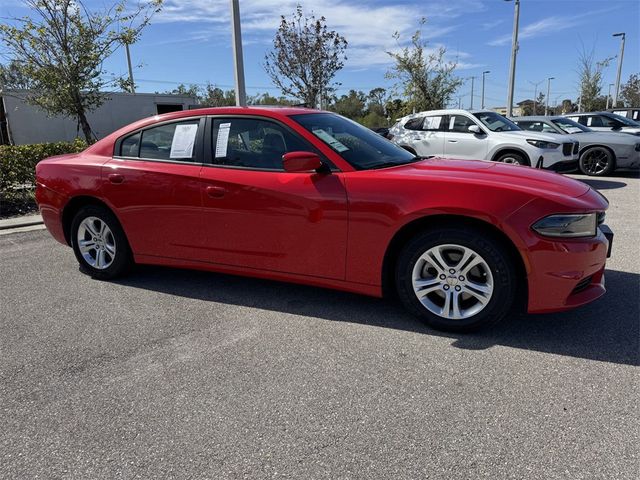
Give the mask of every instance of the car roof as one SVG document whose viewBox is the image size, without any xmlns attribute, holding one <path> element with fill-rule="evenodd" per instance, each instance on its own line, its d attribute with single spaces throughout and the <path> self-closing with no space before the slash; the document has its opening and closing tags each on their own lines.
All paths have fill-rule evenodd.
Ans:
<svg viewBox="0 0 640 480">
<path fill-rule="evenodd" d="M 236 115 L 267 114 L 267 116 L 276 116 L 280 115 L 287 116 L 300 114 L 318 113 L 322 111 L 304 107 L 284 106 L 264 106 L 249 106 L 239 107 L 235 106 L 219 107 L 206 107 L 167 113 L 156 116 L 160 120 L 168 120 L 172 119 L 198 115 L 219 115 L 221 114 Z"/>
<path fill-rule="evenodd" d="M 561 119 L 565 117 L 559 116 L 543 116 L 537 115 L 539 116 L 526 116 L 512 117 L 508 117 L 513 121 L 523 121 L 521 120 L 530 121 L 547 121 L 557 119 Z"/>
</svg>

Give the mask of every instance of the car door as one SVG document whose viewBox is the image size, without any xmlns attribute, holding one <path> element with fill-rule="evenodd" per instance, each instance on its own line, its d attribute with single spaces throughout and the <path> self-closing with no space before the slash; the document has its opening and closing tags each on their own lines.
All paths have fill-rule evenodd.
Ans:
<svg viewBox="0 0 640 480">
<path fill-rule="evenodd" d="M 198 117 L 152 125 L 123 137 L 116 142 L 113 158 L 104 165 L 102 170 L 103 194 L 115 209 L 135 254 L 184 259 L 198 259 L 201 254 L 199 242 L 201 231 L 201 210 L 202 206 L 200 172 L 202 168 L 202 145 L 205 119 Z"/>
<path fill-rule="evenodd" d="M 211 117 L 207 125 L 207 147 L 211 163 L 205 166 L 200 174 L 203 184 L 203 220 L 206 258 L 209 262 L 248 268 L 335 279 L 344 279 L 347 236 L 347 197 L 343 177 L 334 167 L 332 173 L 290 173 L 283 170 L 282 155 L 291 151 L 317 151 L 287 126 L 267 118 L 252 116 L 230 116 L 225 118 Z"/>
<path fill-rule="evenodd" d="M 488 151 L 488 140 L 483 128 L 470 117 L 462 114 L 449 114 L 445 120 L 444 147 L 444 155 L 449 158 L 462 159 L 485 159 Z M 467 129 L 473 125 L 478 126 L 483 134 L 475 134 Z"/>
</svg>

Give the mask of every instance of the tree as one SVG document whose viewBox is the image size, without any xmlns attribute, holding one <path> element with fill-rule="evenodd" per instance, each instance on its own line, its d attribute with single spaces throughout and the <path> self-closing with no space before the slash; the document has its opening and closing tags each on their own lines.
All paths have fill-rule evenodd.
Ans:
<svg viewBox="0 0 640 480">
<path fill-rule="evenodd" d="M 348 94 L 334 99 L 334 103 L 329 107 L 333 111 L 348 118 L 356 120 L 359 119 L 365 115 L 366 104 L 367 98 L 366 94 L 361 91 L 350 90 Z"/>
<path fill-rule="evenodd" d="M 640 107 L 640 73 L 631 74 L 628 80 L 621 88 L 620 97 L 626 106 L 631 107 Z"/>
<path fill-rule="evenodd" d="M 7 86 L 13 89 L 26 89 L 30 87 L 29 79 L 25 77 L 16 61 L 15 60 L 6 65 L 0 65 L 0 95 Z"/>
<path fill-rule="evenodd" d="M 259 94 L 249 99 L 248 103 L 254 105 L 279 105 L 288 106 L 296 104 L 296 102 L 287 98 L 283 96 L 277 97 L 271 96 L 268 92 L 263 94 Z"/>
<path fill-rule="evenodd" d="M 603 80 L 603 71 L 609 64 L 613 57 L 600 61 L 596 61 L 593 47 L 588 53 L 583 47 L 579 55 L 577 72 L 579 77 L 579 82 L 582 110 L 587 112 L 601 110 L 605 108 L 606 104 L 606 96 L 602 96 Z"/>
<path fill-rule="evenodd" d="M 367 106 L 370 113 L 375 113 L 383 118 L 385 115 L 385 106 L 388 96 L 385 88 L 378 87 L 371 90 L 368 95 L 368 104 Z"/>
<path fill-rule="evenodd" d="M 281 22 L 273 41 L 273 50 L 266 54 L 264 68 L 274 84 L 286 95 L 299 99 L 309 106 L 315 106 L 318 101 L 328 98 L 335 89 L 336 84 L 332 83 L 334 76 L 344 65 L 347 40 L 336 32 L 327 29 L 325 16 L 317 19 L 312 15 L 304 16 L 301 5 L 297 5 L 295 12 L 290 20 L 281 15 Z"/>
<path fill-rule="evenodd" d="M 420 28 L 411 38 L 411 45 L 401 48 L 400 52 L 387 52 L 395 63 L 391 70 L 386 74 L 387 78 L 399 80 L 401 89 L 407 100 L 407 107 L 411 110 L 421 111 L 445 108 L 458 88 L 462 85 L 463 81 L 454 75 L 457 63 L 445 60 L 446 50 L 443 46 L 430 51 L 427 42 L 422 40 Z M 400 36 L 397 31 L 393 36 L 399 44 Z M 426 20 L 422 19 L 420 23 L 421 27 L 425 24 Z"/>
<path fill-rule="evenodd" d="M 102 91 L 109 86 L 125 85 L 127 81 L 125 77 L 106 78 L 102 63 L 121 45 L 135 43 L 139 38 L 143 29 L 149 24 L 151 16 L 160 10 L 162 0 L 152 0 L 148 3 L 129 8 L 126 0 L 121 0 L 110 8 L 99 12 L 90 12 L 81 0 L 24 0 L 35 16 L 13 19 L 13 24 L 0 24 L 0 38 L 5 45 L 19 75 L 28 80 L 29 90 L 25 97 L 26 101 L 43 109 L 50 115 L 61 115 L 75 117 L 88 143 L 93 140 L 93 134 L 86 115 L 106 101 Z M 5 88 L 18 88 L 21 86 L 8 83 Z"/>
</svg>

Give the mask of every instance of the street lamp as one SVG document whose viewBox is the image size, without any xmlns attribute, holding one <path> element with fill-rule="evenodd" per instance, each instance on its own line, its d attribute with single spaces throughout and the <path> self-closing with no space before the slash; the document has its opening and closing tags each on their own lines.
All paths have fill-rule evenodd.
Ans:
<svg viewBox="0 0 640 480">
<path fill-rule="evenodd" d="M 515 2 L 512 41 L 511 58 L 508 88 L 507 111 L 507 115 L 508 117 L 512 116 L 515 78 L 516 58 L 518 47 L 518 34 L 519 20 L 520 0 L 514 0 Z M 512 0 L 504 0 L 508 2 Z"/>
<path fill-rule="evenodd" d="M 554 77 L 548 77 L 547 82 L 548 83 L 546 100 L 545 111 L 545 116 L 549 115 L 548 114 L 549 103 L 550 87 L 550 81 L 556 78 Z"/>
<path fill-rule="evenodd" d="M 610 83 L 608 87 L 608 92 L 606 104 L 606 108 L 608 111 L 609 107 L 609 103 L 611 99 L 611 87 L 615 84 L 611 83 Z"/>
<path fill-rule="evenodd" d="M 481 104 L 481 108 L 484 109 L 485 107 L 485 75 L 491 72 L 489 71 L 483 71 L 482 74 L 482 87 Z"/>
<path fill-rule="evenodd" d="M 529 81 L 530 84 L 534 85 L 534 89 L 533 106 L 533 115 L 537 115 L 537 91 L 538 85 L 539 85 L 545 81 L 543 80 L 542 80 L 538 82 L 533 82 Z"/>
<path fill-rule="evenodd" d="M 470 107 L 471 111 L 473 109 L 474 93 L 474 83 L 475 77 L 473 76 L 469 78 L 471 78 L 471 98 Z"/>
<path fill-rule="evenodd" d="M 622 66 L 624 52 L 625 40 L 625 33 L 623 32 L 613 34 L 613 37 L 621 37 L 621 41 L 620 52 L 618 58 L 618 65 L 616 81 L 615 89 L 612 108 L 617 108 L 617 102 L 619 91 Z"/>
</svg>

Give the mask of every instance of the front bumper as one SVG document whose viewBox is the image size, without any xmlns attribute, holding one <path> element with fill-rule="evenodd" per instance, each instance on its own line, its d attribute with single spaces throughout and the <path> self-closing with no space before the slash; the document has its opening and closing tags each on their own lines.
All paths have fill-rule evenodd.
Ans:
<svg viewBox="0 0 640 480">
<path fill-rule="evenodd" d="M 579 167 L 579 162 L 576 158 L 575 160 L 570 160 L 562 161 L 555 163 L 549 167 L 546 168 L 549 170 L 554 171 L 558 173 L 569 173 L 577 171 Z"/>
<path fill-rule="evenodd" d="M 528 309 L 529 313 L 546 313 L 566 310 L 592 302 L 606 293 L 604 282 L 604 274 L 607 256 L 610 256 L 613 234 L 609 228 L 603 225 L 599 227 L 596 237 L 583 239 L 551 240 L 540 238 L 536 247 L 530 254 L 530 269 L 528 277 L 529 294 Z"/>
<path fill-rule="evenodd" d="M 542 162 L 540 162 L 540 157 L 532 164 L 540 168 L 547 169 L 559 172 L 564 172 L 573 171 L 572 168 L 577 170 L 579 157 L 578 152 L 565 156 L 560 148 L 559 149 L 547 150 L 542 150 L 540 155 L 542 158 Z"/>
</svg>

